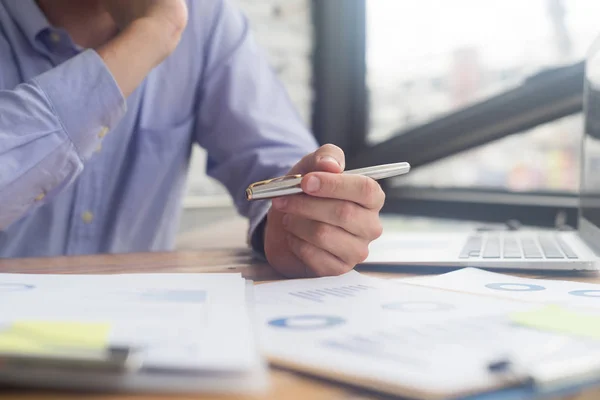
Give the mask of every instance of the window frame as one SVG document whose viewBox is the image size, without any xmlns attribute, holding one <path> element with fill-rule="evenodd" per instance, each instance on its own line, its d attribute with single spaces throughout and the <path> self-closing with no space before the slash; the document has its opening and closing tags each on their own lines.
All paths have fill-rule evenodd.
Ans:
<svg viewBox="0 0 600 400">
<path fill-rule="evenodd" d="M 549 227 L 563 229 L 573 229 L 577 227 L 579 198 L 576 194 L 565 192 L 511 192 L 502 190 L 484 189 L 444 189 L 421 187 L 398 187 L 386 189 L 386 202 L 383 212 L 413 216 L 424 216 L 448 219 L 478 221 L 490 223 L 505 223 L 512 221 L 524 226 L 541 227 Z"/>
<path fill-rule="evenodd" d="M 312 0 L 312 15 L 314 27 L 313 70 L 313 89 L 314 95 L 312 115 L 312 128 L 317 141 L 322 144 L 331 143 L 343 148 L 349 159 L 356 155 L 365 147 L 368 127 L 368 103 L 366 77 L 367 72 L 366 59 L 366 0 Z"/>
</svg>

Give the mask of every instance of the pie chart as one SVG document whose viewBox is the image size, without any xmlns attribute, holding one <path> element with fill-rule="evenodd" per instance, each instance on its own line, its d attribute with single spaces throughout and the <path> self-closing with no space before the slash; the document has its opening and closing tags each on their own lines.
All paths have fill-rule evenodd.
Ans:
<svg viewBox="0 0 600 400">
<path fill-rule="evenodd" d="M 600 290 L 577 290 L 569 292 L 570 295 L 585 297 L 596 297 L 600 298 Z"/>
<path fill-rule="evenodd" d="M 513 283 L 490 283 L 485 285 L 488 289 L 503 291 L 519 292 L 523 292 L 540 291 L 545 290 L 545 287 L 538 285 L 533 284 Z"/>
</svg>

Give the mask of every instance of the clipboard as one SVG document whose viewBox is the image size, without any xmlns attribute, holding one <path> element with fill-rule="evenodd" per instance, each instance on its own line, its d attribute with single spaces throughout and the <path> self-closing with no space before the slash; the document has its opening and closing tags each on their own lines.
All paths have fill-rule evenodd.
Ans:
<svg viewBox="0 0 600 400">
<path fill-rule="evenodd" d="M 264 304 L 286 295 L 315 293 L 320 291 L 346 288 L 361 282 L 371 287 L 370 295 L 346 297 L 342 299 L 319 297 L 320 303 L 312 306 L 311 299 L 295 301 L 296 311 L 287 313 L 275 307 L 263 307 L 261 314 L 266 354 L 273 364 L 330 380 L 406 398 L 429 400 L 454 399 L 483 399 L 496 393 L 501 400 L 504 394 L 512 394 L 515 399 L 531 399 L 533 394 L 542 397 L 600 385 L 600 342 L 536 329 L 512 322 L 510 314 L 532 308 L 514 301 L 413 286 L 399 286 L 350 278 L 333 283 L 324 279 L 319 283 L 290 284 L 272 283 L 270 290 L 262 290 Z M 441 308 L 398 308 L 385 310 L 385 304 L 395 304 L 396 298 L 401 304 L 448 305 Z M 440 319 L 440 315 L 453 307 L 458 313 Z M 417 313 L 421 310 L 428 317 L 411 319 L 410 312 Z M 468 310 L 469 304 L 477 304 L 477 310 Z M 328 317 L 344 322 L 330 324 Z M 302 315 L 314 319 L 298 319 Z M 284 324 L 279 321 L 287 319 L 291 320 Z M 407 311 L 398 315 L 397 310 Z M 463 305 L 468 309 L 461 313 Z"/>
<path fill-rule="evenodd" d="M 220 395 L 240 395 L 240 389 L 254 394 L 264 392 L 268 386 L 269 379 L 266 368 L 261 368 L 250 371 L 235 370 L 231 371 L 210 371 L 158 368 L 144 368 L 142 355 L 136 348 L 122 347 L 109 347 L 104 352 L 83 352 L 68 354 L 28 354 L 0 353 L 0 384 L 15 388 L 63 390 L 87 392 L 137 393 L 197 395 L 198 393 Z"/>
<path fill-rule="evenodd" d="M 270 357 L 270 362 L 280 367 L 348 385 L 404 398 L 424 400 L 522 400 L 541 399 L 550 397 L 554 398 L 558 395 L 567 395 L 579 393 L 583 390 L 597 389 L 600 399 L 600 362 L 597 368 L 587 373 L 576 376 L 571 376 L 570 379 L 542 382 L 530 375 L 518 376 L 510 376 L 498 379 L 497 384 L 492 386 L 467 388 L 462 391 L 443 393 L 428 392 L 407 384 L 398 383 L 390 385 L 384 382 L 364 377 L 340 374 L 328 369 L 321 369 L 311 365 L 294 363 L 282 358 Z"/>
<path fill-rule="evenodd" d="M 0 353 L 0 374 L 8 370 L 25 370 L 29 371 L 34 370 L 49 370 L 69 372 L 76 371 L 122 373 L 133 372 L 138 371 L 142 364 L 138 353 L 133 349 L 129 347 L 109 347 L 105 350 L 101 351 L 84 351 L 57 353 L 42 354 L 28 353 L 23 354 L 15 353 Z"/>
</svg>

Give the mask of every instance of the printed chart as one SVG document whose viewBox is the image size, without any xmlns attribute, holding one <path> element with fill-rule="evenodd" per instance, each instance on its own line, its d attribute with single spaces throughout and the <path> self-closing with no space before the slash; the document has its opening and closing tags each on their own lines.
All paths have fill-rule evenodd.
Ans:
<svg viewBox="0 0 600 400">
<path fill-rule="evenodd" d="M 127 294 L 138 299 L 136 300 L 151 302 L 182 303 L 193 303 L 197 304 L 204 303 L 207 298 L 207 293 L 203 290 L 192 290 L 170 289 L 154 289 Z"/>
<path fill-rule="evenodd" d="M 569 294 L 574 296 L 589 297 L 599 297 L 600 299 L 600 290 L 576 290 L 569 292 Z"/>
<path fill-rule="evenodd" d="M 385 285 L 389 286 L 389 283 L 363 276 L 354 271 L 341 276 L 312 279 L 301 279 L 258 285 L 255 289 L 255 304 L 284 306 L 283 305 L 304 307 L 346 305 L 350 302 L 356 303 L 376 300 L 378 296 L 378 289 Z"/>
<path fill-rule="evenodd" d="M 406 312 L 422 312 L 445 311 L 450 310 L 455 308 L 455 306 L 451 304 L 441 303 L 437 302 L 421 301 L 415 301 L 411 302 L 410 301 L 406 302 L 396 302 L 383 304 L 382 308 L 389 310 L 392 310 Z"/>
<path fill-rule="evenodd" d="M 473 294 L 498 296 L 516 300 L 531 302 L 557 304 L 575 307 L 587 307 L 600 308 L 600 285 L 570 281 L 548 280 L 524 278 L 497 273 L 474 268 L 466 268 L 437 276 L 408 280 L 396 280 L 405 284 L 437 288 Z"/>
<path fill-rule="evenodd" d="M 16 292 L 33 290 L 36 286 L 28 284 L 22 283 L 6 283 L 0 282 L 0 293 L 5 292 Z"/>
<path fill-rule="evenodd" d="M 345 323 L 345 319 L 336 316 L 320 315 L 300 315 L 298 316 L 279 318 L 269 321 L 269 325 L 273 327 L 296 330 L 307 330 L 324 329 L 340 325 Z"/>
<path fill-rule="evenodd" d="M 519 283 L 489 283 L 484 286 L 488 288 L 494 290 L 518 292 L 539 291 L 547 289 L 544 287 L 539 285 Z"/>
<path fill-rule="evenodd" d="M 291 292 L 289 294 L 303 299 L 321 303 L 332 297 L 343 298 L 356 297 L 366 290 L 372 289 L 374 288 L 361 284 L 356 285 L 351 285 L 336 287 L 326 287 L 319 289 L 301 291 Z"/>
</svg>

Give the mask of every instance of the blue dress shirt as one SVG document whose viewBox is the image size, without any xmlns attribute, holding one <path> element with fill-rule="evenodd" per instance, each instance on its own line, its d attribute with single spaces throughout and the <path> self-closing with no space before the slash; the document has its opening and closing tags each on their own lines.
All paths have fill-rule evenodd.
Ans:
<svg viewBox="0 0 600 400">
<path fill-rule="evenodd" d="M 66 32 L 50 25 L 34 0 L 0 0 L 0 257 L 42 256 L 164 250 L 172 249 L 177 230 L 183 192 L 192 145 L 196 142 L 208 152 L 207 173 L 224 184 L 233 198 L 240 213 L 250 219 L 250 236 L 269 210 L 266 202 L 248 203 L 243 192 L 251 182 L 285 174 L 302 156 L 316 148 L 316 142 L 293 107 L 283 87 L 270 68 L 264 55 L 252 39 L 246 18 L 226 0 L 188 0 L 190 19 L 178 48 L 146 78 L 142 85 L 126 100 L 96 51 L 77 47 Z"/>
</svg>

